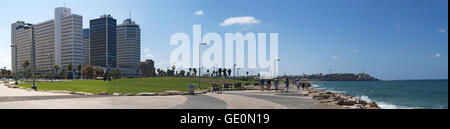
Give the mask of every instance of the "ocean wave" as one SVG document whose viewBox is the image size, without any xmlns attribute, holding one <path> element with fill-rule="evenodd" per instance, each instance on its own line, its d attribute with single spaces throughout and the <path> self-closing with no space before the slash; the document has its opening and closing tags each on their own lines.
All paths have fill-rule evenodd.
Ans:
<svg viewBox="0 0 450 129">
<path fill-rule="evenodd" d="M 316 84 L 311 84 L 313 88 L 317 88 L 321 86 Z"/>
<path fill-rule="evenodd" d="M 371 102 L 376 102 L 379 107 L 383 109 L 422 109 L 419 107 L 410 107 L 397 105 L 381 101 L 374 101 L 367 96 L 365 95 L 361 95 L 363 96 L 357 96 L 358 98 L 362 98 L 361 99 L 370 103 Z"/>
<path fill-rule="evenodd" d="M 333 93 L 344 94 L 348 92 L 345 91 L 340 91 L 332 90 L 328 90 Z"/>
</svg>

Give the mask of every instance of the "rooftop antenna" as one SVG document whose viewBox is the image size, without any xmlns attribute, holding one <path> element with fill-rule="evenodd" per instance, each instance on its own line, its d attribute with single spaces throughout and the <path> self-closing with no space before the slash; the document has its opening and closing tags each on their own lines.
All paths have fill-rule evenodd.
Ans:
<svg viewBox="0 0 450 129">
<path fill-rule="evenodd" d="M 129 11 L 129 18 L 131 21 L 131 15 L 132 17 L 131 11 Z"/>
<path fill-rule="evenodd" d="M 65 9 L 66 5 L 65 0 L 63 0 L 63 6 Z"/>
</svg>

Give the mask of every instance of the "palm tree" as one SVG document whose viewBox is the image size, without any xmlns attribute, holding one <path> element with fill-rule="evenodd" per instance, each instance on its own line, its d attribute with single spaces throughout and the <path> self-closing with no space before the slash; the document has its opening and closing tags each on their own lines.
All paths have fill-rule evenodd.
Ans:
<svg viewBox="0 0 450 129">
<path fill-rule="evenodd" d="M 73 64 L 71 63 L 69 63 L 67 67 L 68 76 L 73 79 L 72 74 L 73 68 Z"/>
<path fill-rule="evenodd" d="M 227 77 L 227 69 L 225 67 L 222 71 L 224 75 L 224 77 Z"/>
<path fill-rule="evenodd" d="M 81 79 L 81 75 L 82 65 L 80 63 L 77 67 L 78 75 L 78 79 Z"/>
<path fill-rule="evenodd" d="M 191 76 L 192 70 L 192 68 L 189 68 L 189 72 L 188 76 Z"/>
<path fill-rule="evenodd" d="M 222 75 L 222 68 L 219 68 L 218 71 L 219 77 L 223 76 Z"/>
<path fill-rule="evenodd" d="M 55 64 L 57 65 L 54 65 L 53 70 L 54 68 L 54 75 L 56 75 L 58 73 L 59 69 L 59 65 Z"/>
<path fill-rule="evenodd" d="M 227 73 L 228 71 L 228 76 L 231 76 L 232 71 L 233 70 L 229 69 L 228 69 Z"/>
<path fill-rule="evenodd" d="M 23 63 L 24 73 L 25 71 L 25 76 L 23 76 L 27 78 L 28 76 L 28 68 L 30 64 L 28 60 L 27 60 Z"/>
<path fill-rule="evenodd" d="M 195 67 L 193 70 L 195 77 L 197 74 L 197 69 Z"/>
</svg>

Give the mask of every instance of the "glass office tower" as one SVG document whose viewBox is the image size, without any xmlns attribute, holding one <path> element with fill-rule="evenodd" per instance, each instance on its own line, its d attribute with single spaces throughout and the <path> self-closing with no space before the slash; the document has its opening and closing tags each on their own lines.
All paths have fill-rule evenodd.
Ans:
<svg viewBox="0 0 450 129">
<path fill-rule="evenodd" d="M 110 66 L 111 68 L 115 68 L 117 67 L 116 44 L 116 31 L 117 21 L 110 15 L 104 15 L 97 19 L 90 20 L 90 48 L 89 53 L 90 51 L 90 64 L 93 66 L 106 67 Z"/>
</svg>

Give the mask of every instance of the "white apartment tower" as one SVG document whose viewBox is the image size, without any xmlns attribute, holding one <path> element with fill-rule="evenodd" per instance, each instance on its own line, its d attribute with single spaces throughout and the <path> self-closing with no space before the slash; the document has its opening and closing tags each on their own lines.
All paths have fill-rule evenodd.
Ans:
<svg viewBox="0 0 450 129">
<path fill-rule="evenodd" d="M 52 71 L 54 65 L 59 65 L 61 69 L 67 69 L 67 65 L 71 63 L 73 64 L 74 68 L 78 65 L 83 63 L 83 55 L 82 24 L 82 16 L 74 14 L 71 14 L 71 9 L 63 7 L 55 8 L 55 18 L 35 25 L 35 43 L 36 47 L 35 51 L 36 55 L 36 72 L 41 73 L 47 73 Z M 12 47 L 12 61 L 13 71 L 17 62 L 18 72 L 21 72 L 20 66 L 22 66 L 22 61 L 29 58 L 22 53 L 29 53 L 30 49 L 21 49 L 24 47 L 19 45 L 24 43 L 26 39 L 31 41 L 31 32 L 30 35 L 30 39 L 28 39 L 27 34 L 24 34 L 24 30 L 17 26 L 21 24 L 26 24 L 23 22 L 12 23 L 12 31 L 11 36 L 12 46 L 18 46 L 15 52 L 16 48 Z M 16 60 L 15 61 L 17 55 L 17 61 Z"/>
</svg>

